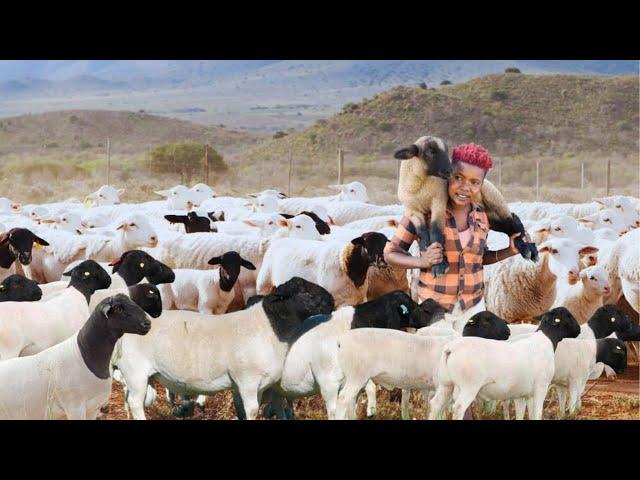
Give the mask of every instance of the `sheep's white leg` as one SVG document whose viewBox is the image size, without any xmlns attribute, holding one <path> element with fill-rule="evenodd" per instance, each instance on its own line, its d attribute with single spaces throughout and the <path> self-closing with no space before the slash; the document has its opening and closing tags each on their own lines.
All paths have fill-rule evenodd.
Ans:
<svg viewBox="0 0 640 480">
<path fill-rule="evenodd" d="M 373 381 L 369 380 L 366 385 L 365 390 L 367 397 L 367 417 L 371 417 L 375 416 L 377 407 L 376 390 L 376 386 Z"/>
<path fill-rule="evenodd" d="M 519 398 L 514 400 L 515 410 L 515 419 L 518 420 L 523 420 L 525 415 L 526 407 L 527 405 L 525 399 L 521 398 Z"/>
<path fill-rule="evenodd" d="M 431 396 L 432 392 L 430 389 L 426 389 L 421 391 L 422 396 L 423 396 L 425 412 L 425 418 L 428 418 L 429 414 L 429 408 L 430 402 L 432 395 Z M 404 390 L 403 393 L 404 395 Z"/>
<path fill-rule="evenodd" d="M 341 390 L 338 396 L 336 411 L 336 419 L 343 420 L 353 420 L 357 419 L 356 411 L 357 405 L 357 398 L 364 385 L 363 386 L 359 381 L 358 384 L 352 383 L 347 383 Z"/>
<path fill-rule="evenodd" d="M 429 420 L 439 419 L 445 407 L 449 402 L 452 396 L 454 388 L 453 384 L 440 384 L 437 388 L 436 392 L 433 398 L 430 402 L 430 413 L 428 417 Z"/>
<path fill-rule="evenodd" d="M 473 388 L 466 390 L 461 390 L 453 405 L 453 410 L 452 419 L 457 420 L 462 420 L 467 409 L 471 404 L 476 397 L 477 393 L 480 389 L 471 387 Z"/>
<path fill-rule="evenodd" d="M 503 400 L 503 419 L 505 420 L 509 420 L 510 418 L 510 400 L 506 399 L 508 400 Z"/>
<path fill-rule="evenodd" d="M 542 420 L 544 402 L 547 392 L 547 388 L 534 389 L 533 396 L 528 399 L 529 413 L 529 419 L 538 420 Z"/>
<path fill-rule="evenodd" d="M 250 379 L 244 379 L 240 382 L 237 382 L 239 393 L 241 397 L 245 412 L 245 418 L 248 420 L 255 420 L 257 417 L 259 409 L 258 392 L 258 386 L 260 382 L 260 378 L 253 381 Z"/>
<path fill-rule="evenodd" d="M 327 413 L 327 417 L 330 421 L 336 419 L 337 402 L 340 389 L 341 379 L 331 377 L 327 375 L 322 375 L 319 371 L 315 378 L 322 397 L 325 402 Z"/>
<path fill-rule="evenodd" d="M 402 389 L 401 402 L 401 418 L 404 420 L 410 420 L 409 407 L 410 402 L 411 390 L 409 389 Z"/>
<path fill-rule="evenodd" d="M 64 408 L 66 416 L 68 420 L 87 420 L 86 406 L 83 402 L 79 404 Z"/>
<path fill-rule="evenodd" d="M 573 414 L 577 412 L 580 407 L 580 403 L 581 395 L 584 389 L 584 383 L 580 382 L 576 382 L 569 385 L 569 414 Z"/>
<path fill-rule="evenodd" d="M 557 415 L 559 419 L 564 418 L 566 409 L 566 402 L 567 396 L 565 388 L 559 385 L 556 385 L 555 388 L 558 400 L 558 415 Z"/>
</svg>

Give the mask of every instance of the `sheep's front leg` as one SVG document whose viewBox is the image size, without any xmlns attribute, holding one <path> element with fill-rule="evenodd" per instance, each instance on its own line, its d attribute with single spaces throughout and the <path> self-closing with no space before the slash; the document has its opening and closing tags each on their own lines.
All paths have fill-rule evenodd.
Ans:
<svg viewBox="0 0 640 480">
<path fill-rule="evenodd" d="M 367 417 L 371 417 L 375 416 L 377 407 L 376 390 L 376 386 L 370 379 L 365 388 L 367 399 Z"/>
<path fill-rule="evenodd" d="M 524 418 L 527 405 L 525 399 L 519 398 L 514 400 L 515 410 L 515 419 L 518 420 L 523 420 Z"/>
<path fill-rule="evenodd" d="M 559 419 L 564 418 L 566 410 L 566 404 L 567 398 L 566 389 L 562 386 L 556 384 L 555 388 L 558 400 L 558 412 L 557 416 Z"/>
<path fill-rule="evenodd" d="M 569 385 L 569 414 L 571 415 L 575 413 L 580 409 L 581 405 L 581 395 L 584 390 L 585 382 L 578 381 L 573 383 Z"/>
<path fill-rule="evenodd" d="M 509 420 L 510 418 L 510 400 L 506 399 L 508 400 L 503 400 L 503 419 L 505 420 Z"/>
<path fill-rule="evenodd" d="M 411 390 L 409 389 L 402 389 L 401 402 L 401 418 L 404 420 L 410 420 L 409 407 L 410 402 Z"/>
</svg>

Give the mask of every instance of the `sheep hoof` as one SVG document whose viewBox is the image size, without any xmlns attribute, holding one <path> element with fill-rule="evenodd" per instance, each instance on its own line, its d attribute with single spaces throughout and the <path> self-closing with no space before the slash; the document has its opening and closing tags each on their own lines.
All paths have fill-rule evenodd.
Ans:
<svg viewBox="0 0 640 480">
<path fill-rule="evenodd" d="M 444 275 L 448 272 L 449 268 L 448 262 L 443 261 L 439 264 L 433 266 L 431 270 L 432 273 L 435 278 L 437 278 Z"/>
<path fill-rule="evenodd" d="M 531 253 L 530 258 L 533 262 L 537 262 L 539 259 L 539 255 L 536 244 L 532 242 L 532 243 L 529 244 L 530 251 Z"/>
<path fill-rule="evenodd" d="M 182 418 L 191 417 L 194 415 L 195 407 L 195 402 L 186 400 L 187 401 L 182 401 L 181 405 L 173 409 L 173 415 L 178 418 Z"/>
</svg>

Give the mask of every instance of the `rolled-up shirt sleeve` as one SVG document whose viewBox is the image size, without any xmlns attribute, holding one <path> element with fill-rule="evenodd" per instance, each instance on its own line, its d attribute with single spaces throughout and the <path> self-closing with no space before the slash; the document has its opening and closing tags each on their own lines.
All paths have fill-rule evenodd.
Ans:
<svg viewBox="0 0 640 480">
<path fill-rule="evenodd" d="M 391 240 L 385 245 L 384 254 L 393 252 L 408 253 L 411 244 L 417 239 L 417 235 L 415 227 L 410 218 L 410 214 L 406 213 L 399 224 Z"/>
</svg>

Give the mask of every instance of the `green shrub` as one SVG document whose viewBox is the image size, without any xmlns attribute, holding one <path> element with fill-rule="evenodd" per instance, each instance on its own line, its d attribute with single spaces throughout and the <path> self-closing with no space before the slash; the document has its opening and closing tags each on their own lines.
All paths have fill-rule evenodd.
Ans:
<svg viewBox="0 0 640 480">
<path fill-rule="evenodd" d="M 313 144 L 315 144 L 316 143 L 317 135 L 316 133 L 310 133 L 309 132 L 308 137 Z"/>
<path fill-rule="evenodd" d="M 343 106 L 342 112 L 345 113 L 352 113 L 358 110 L 358 105 L 352 102 L 349 102 Z"/>
<path fill-rule="evenodd" d="M 288 135 L 288 134 L 282 131 L 277 131 L 273 136 L 274 139 L 276 139 L 284 137 Z"/>
<path fill-rule="evenodd" d="M 162 145 L 154 148 L 148 152 L 145 161 L 147 168 L 156 173 L 169 173 L 185 175 L 184 181 L 189 183 L 193 175 L 203 172 L 205 145 L 198 143 L 175 143 Z M 213 147 L 208 146 L 208 159 L 210 172 L 222 171 L 226 171 L 228 167 L 223 158 Z"/>
<path fill-rule="evenodd" d="M 444 80 L 440 82 L 441 87 L 442 86 L 447 85 L 451 85 L 452 83 L 452 82 L 448 80 Z"/>
<path fill-rule="evenodd" d="M 514 67 L 510 67 L 506 69 L 505 68 L 505 73 L 514 73 L 519 74 L 521 73 L 520 69 Z"/>
</svg>

